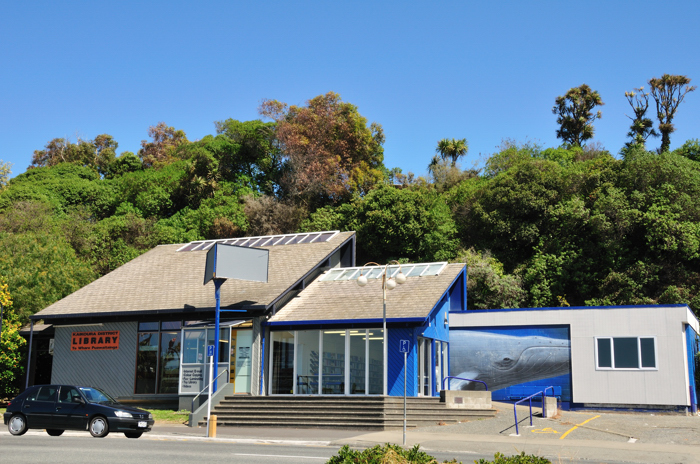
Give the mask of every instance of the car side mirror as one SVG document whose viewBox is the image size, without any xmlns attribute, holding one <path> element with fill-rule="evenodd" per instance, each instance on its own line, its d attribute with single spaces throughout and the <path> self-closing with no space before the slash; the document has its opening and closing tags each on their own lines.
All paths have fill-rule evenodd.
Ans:
<svg viewBox="0 0 700 464">
<path fill-rule="evenodd" d="M 79 397 L 73 397 L 73 402 L 76 403 L 85 404 L 85 400 L 81 397 L 77 396 Z"/>
</svg>

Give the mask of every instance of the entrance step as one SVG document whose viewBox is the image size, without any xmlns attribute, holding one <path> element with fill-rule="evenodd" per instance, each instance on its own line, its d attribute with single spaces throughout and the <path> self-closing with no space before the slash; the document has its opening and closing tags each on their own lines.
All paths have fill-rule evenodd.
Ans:
<svg viewBox="0 0 700 464">
<path fill-rule="evenodd" d="M 403 397 L 356 397 L 334 396 L 275 397 L 263 396 L 226 396 L 212 411 L 212 415 L 217 415 L 217 425 L 221 427 L 235 426 L 286 427 L 302 427 L 385 430 L 403 427 Z M 407 398 L 406 407 L 407 427 L 413 427 L 455 423 L 478 419 L 495 417 L 497 409 L 481 409 L 475 410 L 447 408 L 438 398 L 413 397 Z M 202 421 L 199 425 L 204 425 L 207 421 Z"/>
</svg>

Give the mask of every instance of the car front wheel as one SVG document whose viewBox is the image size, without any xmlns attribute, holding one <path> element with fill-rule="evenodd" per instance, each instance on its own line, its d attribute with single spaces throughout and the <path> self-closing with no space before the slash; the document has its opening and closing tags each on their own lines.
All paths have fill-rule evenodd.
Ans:
<svg viewBox="0 0 700 464">
<path fill-rule="evenodd" d="M 131 438 L 135 439 L 139 438 L 142 434 L 142 432 L 124 432 L 124 434 L 127 438 Z"/>
<path fill-rule="evenodd" d="M 18 436 L 25 434 L 28 429 L 26 419 L 23 415 L 18 414 L 11 417 L 8 423 L 8 428 L 9 432 L 13 435 Z"/>
<path fill-rule="evenodd" d="M 64 430 L 56 429 L 46 429 L 46 432 L 51 436 L 59 436 L 63 434 Z"/>
<path fill-rule="evenodd" d="M 109 432 L 109 426 L 108 422 L 106 418 L 101 416 L 97 416 L 92 419 L 89 424 L 89 431 L 92 436 L 100 438 L 105 437 Z"/>
</svg>

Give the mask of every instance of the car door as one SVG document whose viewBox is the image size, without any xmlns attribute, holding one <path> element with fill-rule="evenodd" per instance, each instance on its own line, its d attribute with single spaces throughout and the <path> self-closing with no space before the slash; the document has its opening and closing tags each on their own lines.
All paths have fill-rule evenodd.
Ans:
<svg viewBox="0 0 700 464">
<path fill-rule="evenodd" d="M 72 386 L 61 386 L 59 390 L 58 397 L 55 407 L 55 412 L 52 424 L 52 428 L 64 430 L 69 429 L 74 429 L 81 430 L 86 428 L 86 423 L 87 422 L 85 401 L 81 401 L 82 398 L 78 390 Z"/>
<path fill-rule="evenodd" d="M 27 418 L 27 423 L 29 428 L 53 428 L 52 419 L 55 412 L 56 396 L 58 387 L 54 385 L 46 385 L 33 392 L 25 399 L 22 411 Z"/>
</svg>

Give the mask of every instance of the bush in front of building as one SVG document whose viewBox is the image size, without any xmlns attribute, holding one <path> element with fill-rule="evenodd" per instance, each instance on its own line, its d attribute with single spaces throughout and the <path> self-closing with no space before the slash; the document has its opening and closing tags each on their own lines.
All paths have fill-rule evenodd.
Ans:
<svg viewBox="0 0 700 464">
<path fill-rule="evenodd" d="M 377 445 L 362 451 L 350 449 L 348 445 L 342 447 L 336 456 L 331 457 L 327 464 L 348 464 L 352 463 L 373 464 L 438 464 L 436 458 L 427 454 L 419 449 L 420 445 L 416 445 L 410 450 L 405 449 L 398 445 L 387 444 L 383 446 Z M 451 461 L 445 461 L 444 464 L 458 463 L 454 459 Z"/>
<path fill-rule="evenodd" d="M 520 455 L 506 456 L 500 453 L 496 453 L 493 461 L 488 461 L 481 459 L 478 461 L 473 461 L 477 464 L 551 464 L 551 461 L 547 459 L 533 455 L 526 455 L 523 451 Z"/>
<path fill-rule="evenodd" d="M 377 445 L 371 448 L 360 451 L 350 449 L 348 445 L 343 446 L 336 456 L 331 457 L 327 464 L 422 464 L 439 464 L 436 458 L 420 450 L 418 444 L 409 450 L 403 448 L 398 445 L 387 444 L 383 446 Z M 477 464 L 551 464 L 550 460 L 533 455 L 527 455 L 522 451 L 520 455 L 508 456 L 496 452 L 493 462 L 482 459 L 473 462 Z M 458 462 L 454 459 L 450 461 L 444 461 L 443 464 L 454 464 Z"/>
</svg>

